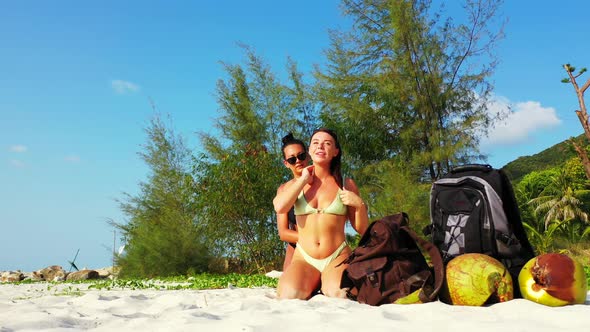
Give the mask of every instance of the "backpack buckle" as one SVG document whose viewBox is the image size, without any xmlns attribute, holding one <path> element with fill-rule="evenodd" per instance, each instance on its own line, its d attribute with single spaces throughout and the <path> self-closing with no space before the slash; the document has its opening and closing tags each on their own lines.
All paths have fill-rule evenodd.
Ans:
<svg viewBox="0 0 590 332">
<path fill-rule="evenodd" d="M 367 279 L 373 288 L 377 288 L 379 283 L 378 282 L 378 278 L 375 272 L 370 268 L 367 271 Z"/>
<path fill-rule="evenodd" d="M 520 242 L 514 237 L 510 237 L 509 235 L 502 233 L 497 233 L 496 238 L 498 240 L 504 243 L 508 246 L 514 245 L 518 245 Z"/>
</svg>

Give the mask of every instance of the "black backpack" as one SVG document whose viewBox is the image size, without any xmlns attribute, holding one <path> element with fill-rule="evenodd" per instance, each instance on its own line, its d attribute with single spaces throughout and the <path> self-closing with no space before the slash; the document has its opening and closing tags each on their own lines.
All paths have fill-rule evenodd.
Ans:
<svg viewBox="0 0 590 332">
<path fill-rule="evenodd" d="M 511 273 L 514 285 L 515 297 L 520 296 L 517 280 L 520 270 L 525 263 L 536 255 L 526 235 L 521 219 L 518 207 L 511 184 L 506 174 L 501 170 L 495 169 L 488 165 L 473 164 L 456 167 L 449 174 L 433 183 L 431 190 L 430 205 L 431 223 L 427 228 L 424 233 L 431 236 L 432 242 L 440 249 L 443 260 L 445 264 L 453 258 L 464 253 L 482 253 L 494 257 L 503 263 Z"/>
<path fill-rule="evenodd" d="M 341 288 L 348 288 L 348 295 L 351 299 L 371 305 L 378 305 L 392 303 L 423 303 L 436 300 L 444 278 L 444 266 L 438 249 L 431 243 L 419 237 L 408 226 L 409 217 L 404 213 L 400 213 L 379 219 L 371 224 L 361 238 L 358 246 L 342 264 L 349 264 L 343 274 Z M 429 267 L 420 249 L 429 254 L 434 268 Z"/>
</svg>

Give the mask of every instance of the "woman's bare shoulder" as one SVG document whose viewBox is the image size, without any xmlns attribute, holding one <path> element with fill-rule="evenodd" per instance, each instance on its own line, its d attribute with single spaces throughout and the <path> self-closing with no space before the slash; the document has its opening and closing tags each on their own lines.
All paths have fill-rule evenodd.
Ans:
<svg viewBox="0 0 590 332">
<path fill-rule="evenodd" d="M 288 181 L 284 183 L 283 183 L 278 187 L 277 192 L 281 192 L 290 186 L 294 181 L 295 183 L 295 179 L 292 179 Z"/>
<path fill-rule="evenodd" d="M 352 178 L 346 178 L 344 181 L 346 190 L 355 191 L 355 192 L 358 191 L 358 188 L 355 182 Z"/>
</svg>

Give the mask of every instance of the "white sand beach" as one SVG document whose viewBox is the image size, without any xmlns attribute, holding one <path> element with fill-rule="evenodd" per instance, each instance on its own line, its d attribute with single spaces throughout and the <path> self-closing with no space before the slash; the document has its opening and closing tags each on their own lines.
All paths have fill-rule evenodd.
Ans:
<svg viewBox="0 0 590 332">
<path fill-rule="evenodd" d="M 334 332 L 355 331 L 493 331 L 587 331 L 590 324 L 590 291 L 585 304 L 554 308 L 541 305 L 522 299 L 518 299 L 485 307 L 452 306 L 439 302 L 409 305 L 387 305 L 373 307 L 348 300 L 328 298 L 319 294 L 308 301 L 294 300 L 277 300 L 275 288 L 233 288 L 214 290 L 105 290 L 88 289 L 87 284 L 56 284 L 36 283 L 32 284 L 0 284 L 0 331 L 72 331 L 81 330 L 114 331 L 277 331 L 285 332 L 324 331 Z"/>
</svg>

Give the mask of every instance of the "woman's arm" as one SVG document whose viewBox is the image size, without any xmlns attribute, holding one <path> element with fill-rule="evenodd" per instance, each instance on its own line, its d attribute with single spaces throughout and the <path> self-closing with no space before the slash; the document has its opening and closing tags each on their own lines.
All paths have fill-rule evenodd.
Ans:
<svg viewBox="0 0 590 332">
<path fill-rule="evenodd" d="M 277 193 L 273 201 L 274 208 L 277 214 L 286 214 L 291 208 L 295 203 L 299 194 L 303 189 L 305 185 L 311 183 L 313 179 L 313 166 L 307 166 L 302 172 L 301 176 L 298 178 L 288 182 L 282 185 L 278 188 Z"/>
<path fill-rule="evenodd" d="M 286 212 L 282 214 L 277 214 L 277 224 L 279 236 L 281 240 L 290 243 L 297 243 L 298 239 L 298 232 L 289 228 L 288 214 Z"/>
<path fill-rule="evenodd" d="M 353 228 L 362 236 L 368 227 L 368 213 L 367 206 L 359 195 L 358 188 L 355 183 L 352 179 L 345 179 L 345 184 L 342 191 L 341 195 L 341 199 L 344 204 L 348 206 L 348 218 Z"/>
</svg>

